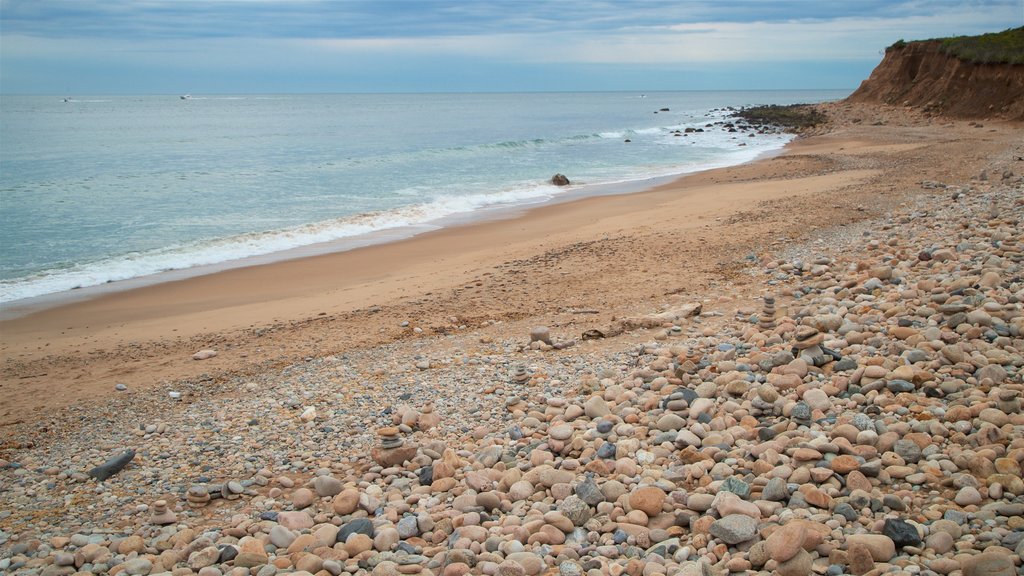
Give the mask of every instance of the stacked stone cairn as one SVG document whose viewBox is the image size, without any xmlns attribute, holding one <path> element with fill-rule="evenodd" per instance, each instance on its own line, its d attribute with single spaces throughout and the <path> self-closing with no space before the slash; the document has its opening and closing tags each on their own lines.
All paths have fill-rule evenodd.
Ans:
<svg viewBox="0 0 1024 576">
<path fill-rule="evenodd" d="M 187 490 L 186 497 L 187 502 L 190 508 L 201 508 L 206 506 L 211 500 L 211 495 L 205 486 L 199 485 L 194 485 Z"/>
<path fill-rule="evenodd" d="M 775 305 L 775 298 L 771 296 L 765 296 L 763 302 L 763 307 L 762 312 L 759 318 L 759 326 L 762 331 L 767 332 L 774 330 L 775 326 L 775 316 L 776 312 Z"/>
<path fill-rule="evenodd" d="M 793 346 L 794 350 L 794 355 L 804 360 L 807 364 L 820 367 L 832 360 L 831 355 L 826 353 L 821 345 L 824 340 L 824 335 L 818 330 L 810 326 L 800 326 L 796 331 Z"/>
<path fill-rule="evenodd" d="M 150 523 L 156 525 L 165 525 L 177 523 L 177 514 L 172 510 L 168 509 L 166 500 L 156 500 L 151 507 L 152 514 L 150 519 Z"/>
<path fill-rule="evenodd" d="M 415 457 L 417 450 L 417 446 L 413 445 L 407 445 L 404 439 L 399 436 L 400 428 L 390 426 L 377 429 L 377 434 L 381 442 L 378 447 L 373 448 L 371 453 L 373 460 L 382 466 L 387 467 L 398 465 L 408 461 Z"/>
</svg>

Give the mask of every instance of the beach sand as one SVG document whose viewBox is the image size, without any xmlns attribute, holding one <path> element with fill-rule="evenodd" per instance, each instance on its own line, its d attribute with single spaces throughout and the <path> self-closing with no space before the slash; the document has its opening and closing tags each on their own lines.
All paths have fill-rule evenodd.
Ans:
<svg viewBox="0 0 1024 576">
<path fill-rule="evenodd" d="M 929 118 L 903 109 L 832 104 L 823 106 L 833 120 L 827 131 L 791 142 L 781 155 L 744 165 L 698 173 L 645 192 L 585 199 L 533 209 L 508 219 L 452 227 L 389 244 L 233 270 L 104 295 L 93 299 L 52 307 L 0 322 L 2 370 L 0 425 L 7 426 L 72 405 L 102 404 L 120 382 L 137 391 L 181 380 L 225 381 L 232 376 L 261 373 L 314 357 L 501 323 L 491 331 L 525 334 L 532 323 L 552 326 L 572 338 L 590 326 L 661 306 L 674 296 L 743 298 L 756 295 L 757 286 L 746 286 L 745 269 L 815 232 L 842 227 L 880 215 L 922 191 L 921 180 L 967 181 L 1020 145 L 1018 125 L 993 122 L 983 128 L 969 122 Z M 195 362 L 191 355 L 202 349 L 216 349 L 217 357 Z"/>
</svg>

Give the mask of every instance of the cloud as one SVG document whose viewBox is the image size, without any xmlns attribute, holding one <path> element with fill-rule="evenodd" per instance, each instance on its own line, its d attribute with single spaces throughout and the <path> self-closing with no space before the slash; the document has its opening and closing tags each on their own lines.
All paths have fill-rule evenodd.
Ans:
<svg viewBox="0 0 1024 576">
<path fill-rule="evenodd" d="M 631 65 L 630 78 L 645 74 L 658 83 L 668 75 L 713 66 L 738 72 L 759 68 L 763 78 L 788 65 L 793 71 L 806 63 L 821 71 L 827 62 L 857 62 L 856 67 L 844 67 L 852 87 L 880 59 L 880 49 L 896 40 L 987 32 L 1021 24 L 1021 0 L 565 0 L 555 1 L 527 0 L 0 0 L 0 84 L 5 92 L 52 90 L 39 79 L 53 76 L 70 87 L 91 82 L 86 72 L 115 80 L 119 69 L 129 90 L 160 90 L 141 79 L 167 77 L 214 79 L 219 89 L 230 90 L 231 80 L 265 90 L 294 89 L 296 76 L 304 74 L 311 90 L 353 86 L 361 81 L 390 88 L 397 73 L 412 77 L 472 79 L 491 90 L 498 74 L 518 74 L 520 78 L 585 77 L 592 86 L 603 72 L 611 88 Z M 502 80 L 514 85 L 513 75 Z"/>
<path fill-rule="evenodd" d="M 0 16 L 6 33 L 46 37 L 116 37 L 124 39 L 253 38 L 411 38 L 566 33 L 619 33 L 629 30 L 652 30 L 663 26 L 707 22 L 730 23 L 782 23 L 795 20 L 823 22 L 842 19 L 876 17 L 883 21 L 935 15 L 940 18 L 963 13 L 988 14 L 990 22 L 1020 20 L 1020 0 L 771 0 L 559 0 L 494 0 L 490 1 L 442 0 L 391 1 L 367 0 L 0 0 Z"/>
</svg>

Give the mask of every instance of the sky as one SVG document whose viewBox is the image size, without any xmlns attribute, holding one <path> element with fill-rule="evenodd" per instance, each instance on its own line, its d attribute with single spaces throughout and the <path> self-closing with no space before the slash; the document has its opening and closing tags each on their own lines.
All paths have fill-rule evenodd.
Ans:
<svg viewBox="0 0 1024 576">
<path fill-rule="evenodd" d="M 884 47 L 896 41 L 991 32 L 1024 25 L 1024 0 L 268 0 L 0 0 L 0 94 L 146 94 L 645 90 L 854 89 L 881 59 Z"/>
</svg>

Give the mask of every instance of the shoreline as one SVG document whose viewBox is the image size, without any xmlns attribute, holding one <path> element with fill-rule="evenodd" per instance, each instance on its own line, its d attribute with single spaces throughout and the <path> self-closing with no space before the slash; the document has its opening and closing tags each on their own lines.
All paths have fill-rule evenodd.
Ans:
<svg viewBox="0 0 1024 576">
<path fill-rule="evenodd" d="M 651 176 L 639 179 L 589 184 L 574 184 L 555 195 L 534 200 L 491 205 L 468 212 L 455 213 L 432 220 L 377 230 L 372 232 L 219 262 L 163 271 L 105 283 L 38 295 L 0 303 L 0 322 L 17 319 L 43 311 L 114 294 L 169 282 L 175 282 L 242 268 L 271 265 L 283 262 L 345 252 L 407 240 L 444 229 L 519 218 L 536 209 L 598 197 L 629 195 L 651 191 L 697 174 L 748 164 L 783 154 L 788 143 L 780 147 L 760 152 L 753 158 L 739 163 L 703 168 L 671 174 Z"/>
<path fill-rule="evenodd" d="M 589 198 L 535 208 L 516 218 L 457 226 L 382 245 L 237 269 L 110 294 L 0 321 L 2 371 L 0 426 L 56 407 L 102 401 L 118 382 L 140 391 L 202 376 L 218 381 L 280 368 L 303 358 L 441 334 L 465 327 L 531 322 L 578 328 L 583 319 L 563 310 L 594 309 L 600 321 L 661 305 L 671 294 L 697 293 L 716 282 L 740 280 L 747 256 L 758 258 L 819 228 L 842 225 L 878 215 L 902 198 L 920 193 L 921 175 L 963 181 L 979 172 L 975 167 L 949 164 L 950 150 L 975 151 L 1011 140 L 1014 125 L 999 124 L 996 138 L 964 122 L 936 121 L 893 108 L 824 105 L 835 120 L 829 131 L 791 142 L 780 156 L 694 174 L 645 192 Z M 218 349 L 219 356 L 198 363 L 190 358 L 197 350 Z M 665 258 L 676 262 L 663 270 Z"/>
</svg>

